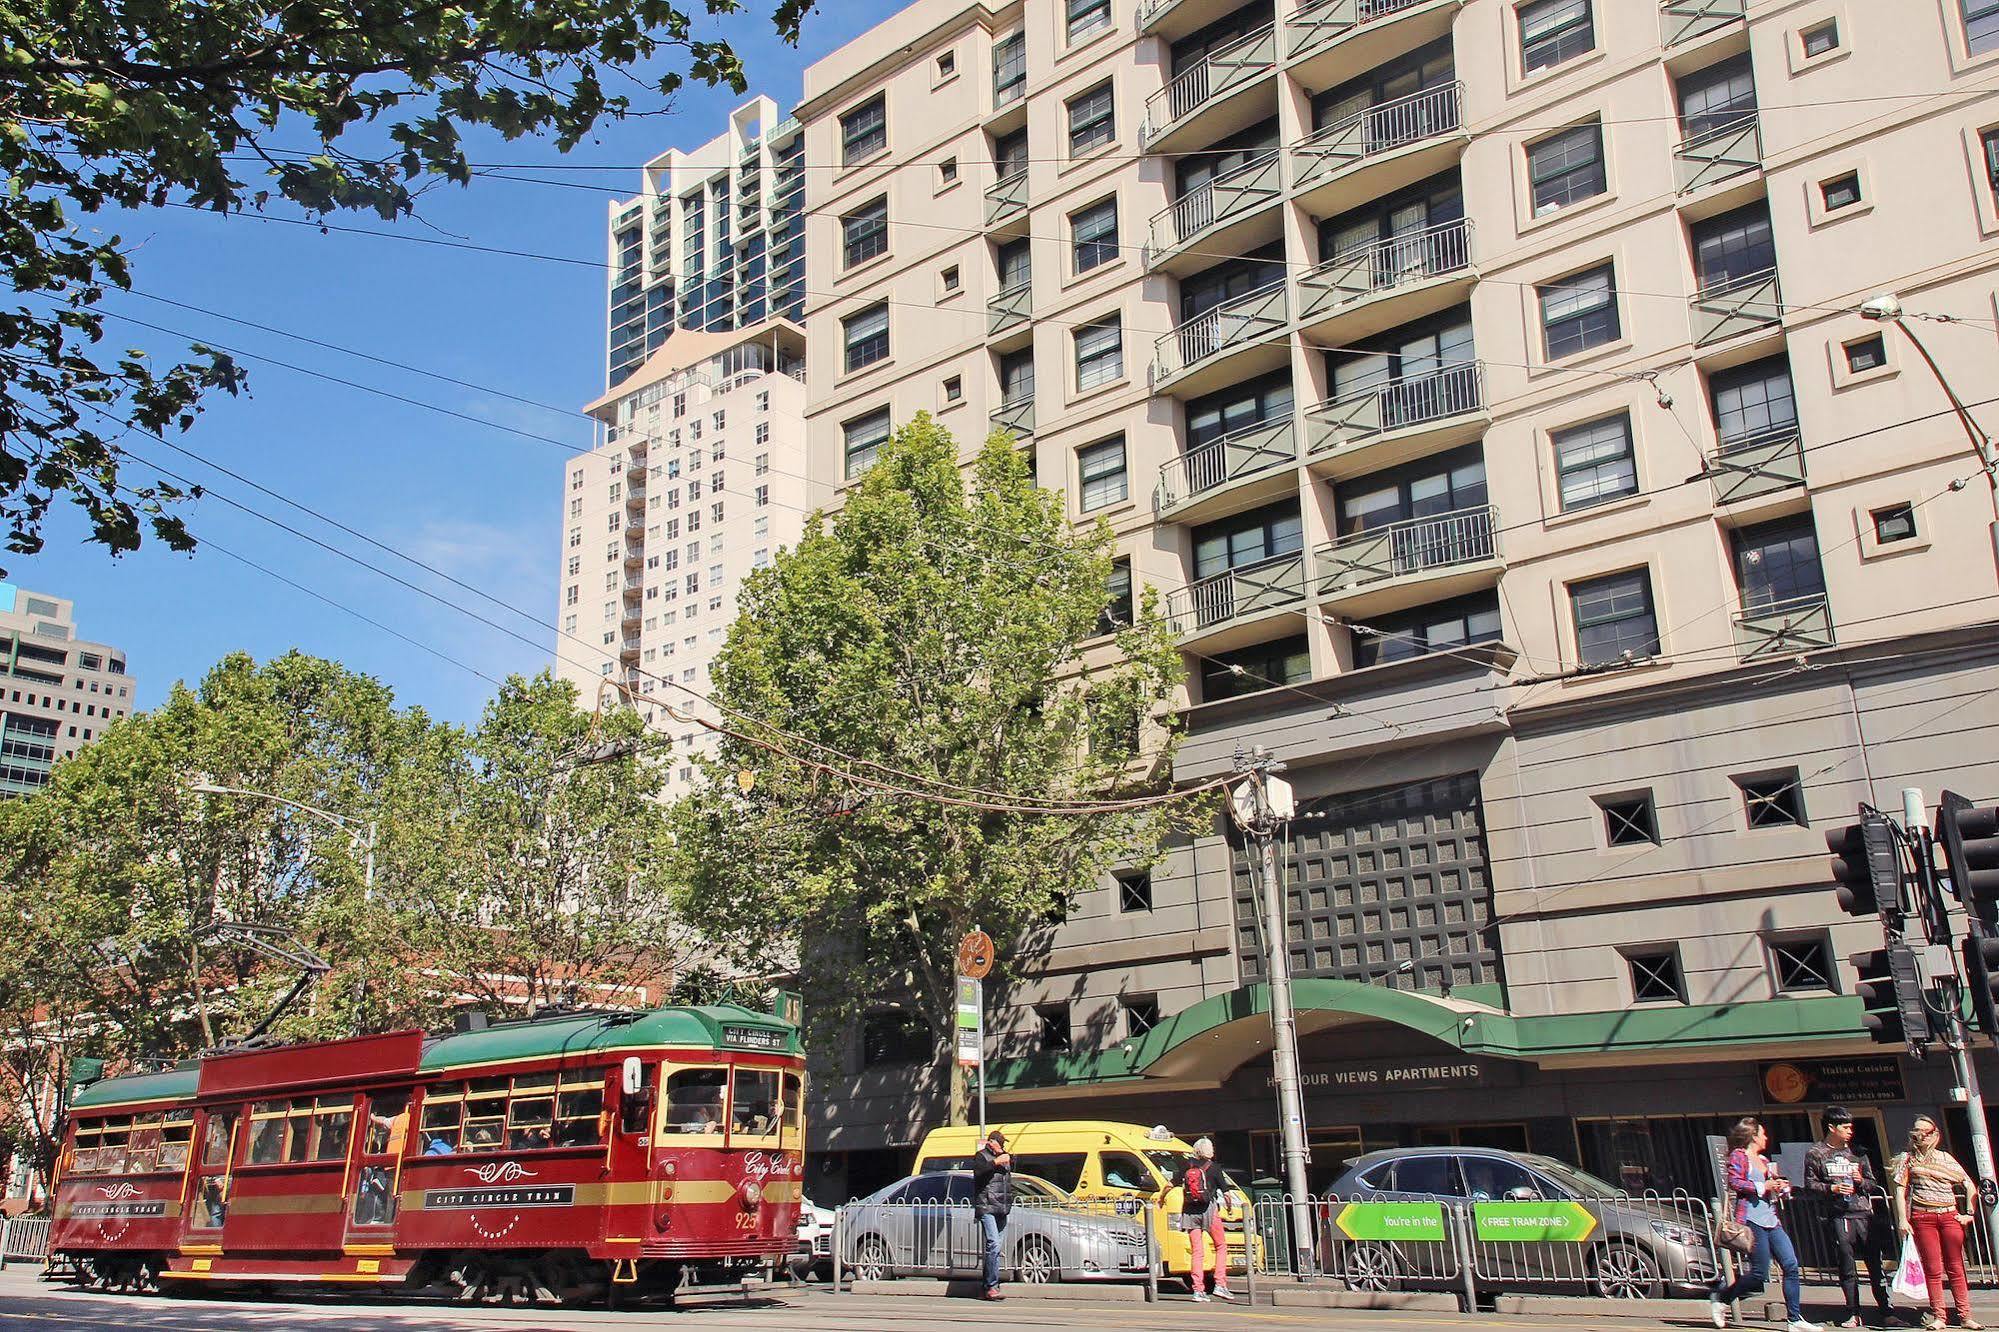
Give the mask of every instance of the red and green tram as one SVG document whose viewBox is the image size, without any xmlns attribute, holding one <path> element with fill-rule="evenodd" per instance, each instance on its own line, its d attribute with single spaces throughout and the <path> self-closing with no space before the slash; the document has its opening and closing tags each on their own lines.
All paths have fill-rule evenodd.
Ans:
<svg viewBox="0 0 1999 1332">
<path fill-rule="evenodd" d="M 50 1248 L 86 1285 L 136 1291 L 188 1282 L 329 1284 L 449 1292 L 464 1300 L 570 1301 L 602 1294 L 671 1292 L 689 1274 L 740 1273 L 783 1258 L 793 1246 L 802 1191 L 804 1062 L 796 1027 L 769 1014 L 725 1006 L 559 1016 L 429 1038 L 417 1031 L 210 1055 L 163 1072 L 100 1080 L 74 1096 L 58 1177 Z"/>
</svg>

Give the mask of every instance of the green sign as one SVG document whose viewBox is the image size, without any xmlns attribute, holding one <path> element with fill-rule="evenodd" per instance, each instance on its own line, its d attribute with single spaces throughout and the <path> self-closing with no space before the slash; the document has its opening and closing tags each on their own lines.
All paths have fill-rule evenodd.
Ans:
<svg viewBox="0 0 1999 1332">
<path fill-rule="evenodd" d="M 1365 1241 L 1420 1242 L 1441 1242 L 1447 1238 L 1442 1206 L 1436 1203 L 1396 1202 L 1364 1202 L 1347 1204 L 1336 1217 L 1336 1224 L 1351 1239 Z"/>
<path fill-rule="evenodd" d="M 1598 1221 L 1583 1206 L 1571 1201 L 1507 1201 L 1503 1202 L 1481 1202 L 1474 1205 L 1474 1229 L 1478 1242 L 1528 1242 L 1583 1243 L 1596 1231 Z"/>
</svg>

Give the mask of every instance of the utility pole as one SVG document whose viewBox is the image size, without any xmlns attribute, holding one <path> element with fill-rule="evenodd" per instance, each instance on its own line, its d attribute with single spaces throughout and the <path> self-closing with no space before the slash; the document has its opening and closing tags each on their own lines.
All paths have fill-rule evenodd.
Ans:
<svg viewBox="0 0 1999 1332">
<path fill-rule="evenodd" d="M 1272 776 L 1285 766 L 1259 745 L 1251 753 L 1235 752 L 1234 769 L 1247 777 L 1233 792 L 1232 810 L 1237 821 L 1255 845 L 1261 902 L 1266 922 L 1264 958 L 1273 1031 L 1273 1078 L 1277 1093 L 1280 1135 L 1289 1205 L 1293 1272 L 1301 1274 L 1314 1269 L 1307 1169 L 1308 1153 L 1297 1049 L 1297 1035 L 1289 972 L 1287 915 L 1277 873 L 1276 831 L 1280 822 L 1289 817 L 1294 806 L 1289 785 Z"/>
</svg>

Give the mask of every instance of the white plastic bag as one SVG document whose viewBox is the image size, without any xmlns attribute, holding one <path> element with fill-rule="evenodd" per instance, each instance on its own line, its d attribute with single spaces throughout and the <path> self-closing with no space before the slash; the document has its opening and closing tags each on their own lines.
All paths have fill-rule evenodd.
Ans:
<svg viewBox="0 0 1999 1332">
<path fill-rule="evenodd" d="M 1904 1237 L 1900 1258 L 1892 1285 L 1892 1292 L 1914 1299 L 1926 1301 L 1928 1297 L 1925 1271 L 1913 1237 Z"/>
</svg>

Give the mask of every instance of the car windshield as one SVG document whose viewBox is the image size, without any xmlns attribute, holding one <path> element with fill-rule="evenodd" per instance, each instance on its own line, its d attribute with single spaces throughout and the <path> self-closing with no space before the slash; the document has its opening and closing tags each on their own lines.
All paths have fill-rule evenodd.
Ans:
<svg viewBox="0 0 1999 1332">
<path fill-rule="evenodd" d="M 1625 1190 L 1553 1158 L 1535 1154 L 1519 1154 L 1517 1159 L 1552 1178 L 1558 1183 L 1578 1194 L 1615 1196 L 1623 1194 Z"/>
<path fill-rule="evenodd" d="M 1050 1182 L 1034 1176 L 1014 1175 L 1013 1187 L 1016 1200 L 1032 1200 L 1044 1202 L 1067 1202 L 1071 1195 Z"/>
<path fill-rule="evenodd" d="M 1147 1150 L 1145 1156 L 1161 1174 L 1170 1180 L 1183 1165 L 1186 1158 L 1183 1153 L 1157 1150 Z"/>
</svg>

